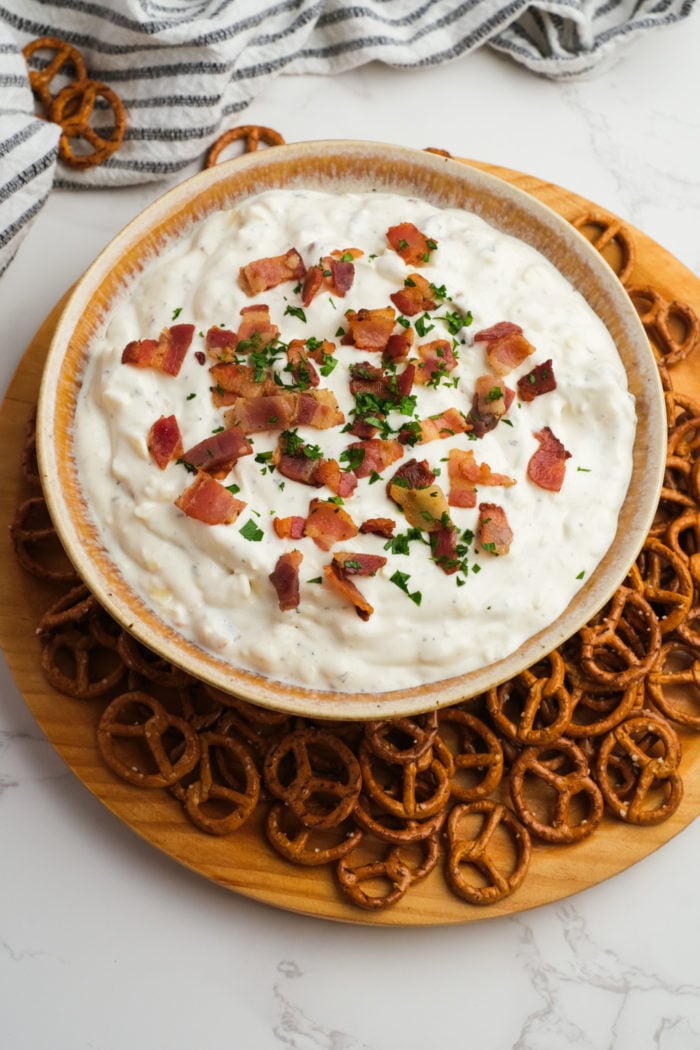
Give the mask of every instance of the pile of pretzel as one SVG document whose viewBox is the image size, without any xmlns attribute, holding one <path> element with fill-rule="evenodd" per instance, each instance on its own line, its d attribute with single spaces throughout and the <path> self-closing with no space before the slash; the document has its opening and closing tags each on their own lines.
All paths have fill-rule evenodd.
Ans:
<svg viewBox="0 0 700 1050">
<path fill-rule="evenodd" d="M 539 843 L 567 845 L 588 839 L 605 819 L 645 826 L 665 820 L 676 811 L 683 795 L 681 735 L 700 731 L 700 402 L 673 390 L 668 368 L 691 352 L 696 342 L 685 333 L 670 346 L 659 341 L 649 318 L 646 324 L 665 386 L 668 422 L 667 470 L 655 523 L 640 555 L 610 602 L 581 631 L 541 662 L 485 694 L 439 711 L 405 719 L 338 722 L 296 717 L 258 707 L 206 685 L 157 657 L 113 621 L 79 580 L 61 548 L 40 493 L 31 422 L 23 459 L 23 475 L 35 492 L 18 507 L 11 530 L 16 555 L 25 570 L 54 586 L 60 596 L 42 614 L 37 630 L 45 679 L 56 691 L 101 705 L 96 744 L 111 772 L 136 788 L 167 791 L 194 827 L 209 835 L 230 836 L 254 816 L 272 850 L 291 863 L 306 867 L 327 866 L 340 893 L 358 907 L 373 910 L 391 907 L 436 868 L 453 894 L 472 905 L 490 905 L 513 893 L 526 878 L 533 850 Z"/>
</svg>

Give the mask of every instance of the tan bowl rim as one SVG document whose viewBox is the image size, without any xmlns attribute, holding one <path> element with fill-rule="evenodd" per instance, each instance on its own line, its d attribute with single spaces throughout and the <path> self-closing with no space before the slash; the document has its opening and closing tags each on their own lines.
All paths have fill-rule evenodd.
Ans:
<svg viewBox="0 0 700 1050">
<path fill-rule="evenodd" d="M 102 251 L 75 286 L 55 329 L 41 382 L 37 419 L 37 450 L 46 501 L 57 533 L 79 574 L 104 608 L 148 648 L 207 683 L 271 709 L 326 719 L 366 719 L 404 716 L 439 708 L 479 694 L 538 661 L 571 636 L 603 607 L 624 579 L 644 543 L 656 511 L 665 468 L 666 424 L 663 392 L 653 354 L 635 308 L 614 273 L 590 243 L 561 216 L 531 195 L 487 172 L 430 152 L 383 143 L 348 140 L 315 140 L 276 147 L 212 167 L 180 183 L 142 211 Z M 119 288 L 120 265 L 132 275 L 145 249 L 220 208 L 277 185 L 366 189 L 357 173 L 376 187 L 423 196 L 438 204 L 465 206 L 508 233 L 521 221 L 526 227 L 516 234 L 543 252 L 567 276 L 578 268 L 592 284 L 584 296 L 612 333 L 639 408 L 632 477 L 616 537 L 606 555 L 561 616 L 503 659 L 477 670 L 418 687 L 379 693 L 342 693 L 286 684 L 230 665 L 183 638 L 137 596 L 110 563 L 83 502 L 72 453 L 71 421 L 88 338 Z"/>
</svg>

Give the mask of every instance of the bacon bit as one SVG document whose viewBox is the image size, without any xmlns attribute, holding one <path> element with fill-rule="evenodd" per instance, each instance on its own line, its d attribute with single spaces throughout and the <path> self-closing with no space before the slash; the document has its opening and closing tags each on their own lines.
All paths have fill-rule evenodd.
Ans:
<svg viewBox="0 0 700 1050">
<path fill-rule="evenodd" d="M 239 283 L 247 295 L 253 296 L 289 280 L 299 280 L 304 277 L 306 268 L 301 257 L 295 248 L 290 248 L 284 255 L 255 260 L 240 268 L 239 275 Z"/>
<path fill-rule="evenodd" d="M 396 313 L 392 306 L 374 309 L 361 309 L 357 311 L 347 311 L 346 319 L 349 329 L 341 341 L 346 345 L 353 345 L 360 349 L 375 352 L 382 352 L 386 347 L 395 325 Z"/>
<path fill-rule="evenodd" d="M 433 561 L 441 568 L 446 575 L 450 575 L 456 572 L 460 566 L 460 561 L 457 550 L 458 542 L 458 529 L 450 522 L 430 534 L 430 542 Z"/>
<path fill-rule="evenodd" d="M 121 359 L 122 363 L 141 368 L 152 368 L 172 376 L 178 375 L 185 356 L 194 335 L 194 324 L 181 324 L 164 328 L 158 340 L 146 339 L 132 341 L 124 348 Z"/>
<path fill-rule="evenodd" d="M 517 383 L 517 392 L 521 400 L 525 402 L 531 402 L 538 396 L 554 390 L 557 386 L 551 359 L 535 366 L 530 372 L 520 378 Z"/>
<path fill-rule="evenodd" d="M 299 425 L 307 425 L 319 429 L 326 429 L 344 423 L 344 415 L 340 410 L 334 395 L 330 390 L 325 388 L 301 393 L 294 392 L 265 395 L 253 398 L 245 397 L 236 398 L 225 415 L 226 426 L 239 426 L 246 433 L 251 433 L 289 429 Z"/>
<path fill-rule="evenodd" d="M 208 355 L 220 362 L 235 360 L 235 351 L 238 341 L 238 337 L 236 333 L 228 329 L 212 326 L 207 332 L 205 338 L 205 349 Z"/>
<path fill-rule="evenodd" d="M 350 261 L 345 261 L 339 258 L 328 256 L 323 259 L 323 265 L 330 271 L 331 277 L 324 276 L 326 286 L 331 294 L 342 298 L 350 289 L 354 283 L 355 271 L 354 263 Z"/>
<path fill-rule="evenodd" d="M 489 328 L 482 330 L 474 335 L 474 342 L 486 342 L 486 354 L 489 365 L 498 375 L 505 375 L 517 367 L 529 356 L 535 351 L 535 347 L 523 336 L 521 326 L 508 322 L 499 322 Z"/>
<path fill-rule="evenodd" d="M 336 347 L 334 343 L 329 340 L 324 339 L 312 349 L 309 348 L 308 343 L 304 344 L 305 348 L 305 352 L 309 358 L 313 359 L 319 366 L 323 366 L 327 358 L 335 354 Z"/>
<path fill-rule="evenodd" d="M 513 335 L 505 336 L 498 340 L 487 345 L 487 359 L 491 368 L 499 375 L 505 375 L 517 367 L 529 356 L 537 349 L 522 335 L 515 334 Z"/>
<path fill-rule="evenodd" d="M 424 385 L 439 378 L 454 369 L 457 363 L 451 343 L 447 340 L 439 339 L 419 345 L 417 349 L 421 361 L 416 370 L 415 380 L 417 384 Z"/>
<path fill-rule="evenodd" d="M 373 534 L 381 536 L 386 539 L 393 538 L 396 526 L 396 522 L 390 518 L 373 518 L 367 520 L 360 525 L 360 532 L 366 534 Z"/>
<path fill-rule="evenodd" d="M 472 508 L 476 506 L 476 485 L 489 486 L 502 486 L 509 487 L 517 483 L 514 479 L 508 476 L 492 472 L 490 466 L 486 463 L 477 464 L 472 450 L 451 449 L 448 454 L 448 473 L 450 485 L 448 502 L 450 506 L 465 508 Z"/>
<path fill-rule="evenodd" d="M 258 370 L 254 366 L 240 364 L 234 361 L 227 361 L 212 366 L 209 371 L 214 384 L 211 388 L 213 404 L 216 408 L 233 404 L 237 398 L 251 398 L 274 395 L 279 391 L 279 386 L 269 371 L 260 378 Z"/>
<path fill-rule="evenodd" d="M 313 457 L 306 454 L 303 441 L 291 452 L 285 437 L 281 436 L 272 458 L 272 462 L 281 475 L 291 480 L 316 487 L 328 486 L 334 494 L 345 498 L 351 496 L 357 485 L 357 478 L 341 470 L 339 463 L 334 459 L 324 459 L 319 456 Z"/>
<path fill-rule="evenodd" d="M 389 339 L 383 352 L 383 358 L 385 362 L 392 363 L 405 360 L 413 344 L 415 332 L 413 328 L 402 328 L 400 332 L 392 334 Z"/>
<path fill-rule="evenodd" d="M 431 252 L 437 248 L 437 241 L 428 238 L 416 228 L 413 223 L 405 222 L 387 229 L 387 238 L 391 246 L 408 265 L 420 266 L 429 262 Z"/>
<path fill-rule="evenodd" d="M 338 565 L 349 575 L 374 576 L 378 570 L 386 564 L 387 558 L 383 556 L 359 552 L 338 551 L 333 553 L 333 561 Z"/>
<path fill-rule="evenodd" d="M 475 333 L 473 338 L 475 342 L 489 342 L 496 341 L 505 336 L 516 334 L 522 334 L 522 327 L 514 323 L 506 321 L 502 321 Z"/>
<path fill-rule="evenodd" d="M 351 256 L 353 261 L 364 255 L 364 251 L 358 248 L 354 248 L 340 249 L 336 249 L 331 252 L 332 257 L 339 260 L 348 261 L 346 257 Z"/>
<path fill-rule="evenodd" d="M 561 442 L 553 433 L 549 427 L 547 425 L 541 430 L 533 434 L 541 445 L 530 458 L 527 469 L 527 476 L 534 484 L 543 489 L 555 492 L 560 491 L 565 477 L 566 460 L 571 457 L 571 453 L 567 451 Z"/>
<path fill-rule="evenodd" d="M 320 377 L 314 365 L 309 359 L 309 355 L 304 339 L 292 339 L 289 344 L 286 351 L 288 365 L 286 370 L 290 372 L 294 385 L 306 390 L 309 386 L 317 387 L 320 383 Z"/>
<path fill-rule="evenodd" d="M 412 273 L 406 278 L 403 288 L 392 294 L 389 297 L 403 315 L 414 316 L 419 313 L 434 310 L 437 304 L 431 285 L 425 277 L 417 273 Z"/>
<path fill-rule="evenodd" d="M 488 432 L 493 430 L 506 412 L 512 398 L 508 402 L 508 390 L 502 382 L 490 374 L 478 377 L 475 384 L 475 392 L 473 397 L 472 406 L 467 418 L 477 438 L 481 438 Z"/>
<path fill-rule="evenodd" d="M 282 518 L 274 517 L 272 522 L 275 533 L 279 538 L 283 539 L 287 538 L 297 540 L 302 538 L 304 534 L 304 528 L 306 519 L 304 517 L 295 515 Z"/>
<path fill-rule="evenodd" d="M 378 431 L 378 427 L 365 421 L 361 417 L 356 417 L 350 426 L 348 432 L 359 439 L 366 440 L 373 438 Z"/>
<path fill-rule="evenodd" d="M 379 473 L 404 455 L 405 447 L 398 440 L 392 439 L 386 440 L 372 438 L 351 443 L 347 450 L 358 450 L 358 452 L 351 453 L 351 459 L 359 458 L 359 449 L 363 454 L 361 461 L 352 469 L 354 474 L 358 479 L 368 477 L 373 473 Z"/>
<path fill-rule="evenodd" d="M 309 511 L 304 528 L 304 536 L 310 537 L 320 549 L 328 552 L 335 543 L 353 538 L 359 532 L 350 515 L 336 502 L 312 499 L 309 506 Z"/>
<path fill-rule="evenodd" d="M 208 474 L 200 471 L 194 481 L 178 498 L 175 503 L 187 516 L 209 525 L 224 524 L 232 524 L 247 505 L 245 501 L 237 500 L 231 492 Z"/>
<path fill-rule="evenodd" d="M 317 265 L 312 265 L 306 272 L 303 282 L 301 292 L 302 303 L 304 307 L 308 307 L 320 289 L 323 283 L 323 270 L 321 266 Z"/>
<path fill-rule="evenodd" d="M 427 443 L 439 439 L 444 439 L 460 433 L 465 433 L 472 430 L 472 423 L 457 409 L 453 407 L 440 414 L 420 421 L 420 435 L 417 440 L 417 444 Z"/>
<path fill-rule="evenodd" d="M 279 337 L 279 327 L 271 322 L 269 310 L 269 306 L 265 304 L 255 304 L 241 309 L 240 313 L 242 318 L 237 334 L 239 352 L 250 350 L 260 350 Z"/>
<path fill-rule="evenodd" d="M 477 541 L 482 549 L 497 556 L 508 554 L 512 543 L 513 535 L 503 508 L 493 503 L 479 503 L 479 515 L 477 527 Z"/>
<path fill-rule="evenodd" d="M 334 494 L 343 498 L 349 498 L 357 487 L 357 477 L 350 473 L 341 469 L 339 463 L 334 459 L 324 459 L 319 461 L 318 472 L 318 477 L 321 483 L 326 485 Z"/>
<path fill-rule="evenodd" d="M 171 461 L 182 456 L 183 447 L 180 430 L 175 415 L 161 416 L 151 427 L 148 434 L 147 445 L 150 455 L 160 469 L 164 470 Z"/>
<path fill-rule="evenodd" d="M 402 485 L 406 488 L 418 489 L 426 488 L 434 483 L 436 476 L 426 459 L 419 461 L 414 458 L 401 465 L 387 484 L 387 494 L 391 497 L 390 489 L 392 485 Z"/>
<path fill-rule="evenodd" d="M 415 366 L 407 366 L 401 373 L 387 372 L 381 367 L 374 366 L 366 361 L 351 365 L 350 370 L 350 391 L 354 398 L 359 394 L 369 394 L 383 402 L 392 402 L 398 404 L 402 398 L 410 394 L 415 376 Z"/>
<path fill-rule="evenodd" d="M 349 577 L 343 567 L 334 560 L 322 568 L 327 582 L 338 595 L 353 605 L 358 615 L 362 620 L 367 621 L 374 611 L 373 606 L 369 603 Z"/>
<path fill-rule="evenodd" d="M 297 608 L 300 600 L 299 583 L 299 568 L 303 559 L 303 555 L 299 550 L 295 549 L 279 556 L 274 570 L 268 575 L 277 593 L 279 609 L 284 612 L 293 610 Z"/>
<path fill-rule="evenodd" d="M 353 260 L 364 254 L 360 249 L 349 249 L 345 251 L 335 250 L 329 255 L 322 258 L 321 263 L 309 267 L 305 274 L 301 292 L 303 305 L 308 306 L 321 288 L 325 287 L 330 294 L 342 298 L 350 289 L 354 283 L 355 271 Z M 348 259 L 349 254 L 352 258 Z"/>
<path fill-rule="evenodd" d="M 233 427 L 214 434 L 203 440 L 182 454 L 182 458 L 187 464 L 216 478 L 221 478 L 227 475 L 240 457 L 253 453 L 253 448 L 246 435 L 238 428 Z"/>
</svg>

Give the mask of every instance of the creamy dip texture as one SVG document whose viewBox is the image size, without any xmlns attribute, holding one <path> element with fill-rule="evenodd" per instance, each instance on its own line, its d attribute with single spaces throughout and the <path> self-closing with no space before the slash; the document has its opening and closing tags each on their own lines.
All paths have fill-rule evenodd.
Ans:
<svg viewBox="0 0 700 1050">
<path fill-rule="evenodd" d="M 506 656 L 559 615 L 595 568 L 612 541 L 630 477 L 636 414 L 621 361 L 607 330 L 583 299 L 541 254 L 470 214 L 387 193 L 335 195 L 309 191 L 269 191 L 232 210 L 213 214 L 161 255 L 149 261 L 111 312 L 91 351 L 76 415 L 76 458 L 86 497 L 106 548 L 133 589 L 184 637 L 228 662 L 278 680 L 323 689 L 376 692 L 412 687 L 470 671 Z M 379 367 L 382 357 L 340 342 L 348 310 L 383 308 L 413 271 L 387 241 L 387 228 L 410 221 L 436 246 L 419 271 L 442 294 L 435 309 L 402 321 L 414 327 L 413 359 L 419 344 L 446 337 L 455 348 L 457 367 L 436 384 L 415 386 L 413 412 L 387 420 L 395 429 L 454 407 L 468 415 L 477 378 L 490 372 L 485 345 L 473 334 L 505 320 L 519 326 L 536 351 L 502 380 L 514 391 L 519 377 L 551 358 L 557 387 L 527 403 L 516 396 L 499 425 L 478 439 L 466 433 L 405 447 L 405 456 L 374 477 L 362 478 L 342 506 L 358 525 L 370 518 L 393 518 L 397 537 L 411 528 L 385 485 L 407 459 L 427 460 L 445 494 L 449 493 L 447 458 L 450 448 L 472 449 L 477 462 L 515 480 L 515 485 L 477 488 L 477 499 L 502 506 L 513 534 L 509 552 L 498 557 L 470 537 L 477 530 L 478 508 L 450 507 L 450 519 L 460 532 L 461 571 L 447 575 L 435 562 L 426 542 L 392 543 L 380 535 L 362 533 L 323 552 L 310 537 L 279 539 L 273 518 L 308 515 L 310 499 L 335 499 L 333 492 L 284 478 L 270 466 L 279 431 L 252 433 L 253 454 L 242 457 L 221 484 L 235 487 L 246 506 L 235 523 L 210 525 L 186 516 L 175 502 L 193 479 L 180 461 L 158 470 L 148 449 L 149 428 L 160 416 L 176 416 L 186 450 L 222 427 L 227 410 L 212 403 L 211 357 L 204 360 L 204 336 L 212 325 L 237 331 L 243 307 L 266 303 L 284 344 L 293 339 L 331 340 L 337 364 L 320 382 L 333 391 L 348 424 L 356 406 L 347 381 L 350 366 L 366 360 Z M 282 255 L 294 246 L 309 267 L 336 250 L 359 248 L 352 287 L 343 298 L 324 289 L 302 308 L 298 281 L 287 281 L 251 297 L 239 285 L 239 269 L 254 260 Z M 122 363 L 123 348 L 132 341 L 158 337 L 163 328 L 184 322 L 195 325 L 195 335 L 177 377 Z M 366 621 L 324 581 L 323 569 L 337 550 L 383 555 L 388 561 L 374 576 L 352 578 L 375 611 Z M 527 469 L 543 427 L 549 427 L 570 454 L 560 491 L 547 491 L 528 479 Z M 282 551 L 301 550 L 299 606 L 283 613 L 269 578 Z M 324 431 L 301 425 L 297 435 L 337 461 L 354 437 L 339 426 Z"/>
</svg>

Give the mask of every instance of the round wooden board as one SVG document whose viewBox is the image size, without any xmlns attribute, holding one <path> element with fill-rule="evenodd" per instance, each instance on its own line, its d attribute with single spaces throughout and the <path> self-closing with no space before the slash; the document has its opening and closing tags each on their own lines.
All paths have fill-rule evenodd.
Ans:
<svg viewBox="0 0 700 1050">
<path fill-rule="evenodd" d="M 346 903 L 335 884 L 331 869 L 290 866 L 266 845 L 259 813 L 231 837 L 210 837 L 191 826 L 175 800 L 165 791 L 139 790 L 119 780 L 104 766 L 96 746 L 96 725 L 102 708 L 99 703 L 78 701 L 51 690 L 41 673 L 35 629 L 39 616 L 61 592 L 22 571 L 12 551 L 8 527 L 20 502 L 34 493 L 22 476 L 21 463 L 27 420 L 36 399 L 45 355 L 62 306 L 60 302 L 36 333 L 19 366 L 0 410 L 0 440 L 4 453 L 0 467 L 0 537 L 3 571 L 0 581 L 0 642 L 22 695 L 45 734 L 69 767 L 105 806 L 142 837 L 174 859 L 234 892 L 294 912 L 343 921 L 391 926 L 462 923 L 523 911 L 576 893 L 622 871 L 665 843 L 700 813 L 700 734 L 682 734 L 684 799 L 674 816 L 661 825 L 642 828 L 606 819 L 590 838 L 575 846 L 535 846 L 528 878 L 515 894 L 496 905 L 476 908 L 451 895 L 439 868 L 409 892 L 399 904 L 383 912 L 365 912 Z M 633 238 L 637 256 L 630 282 L 637 286 L 651 285 L 668 300 L 688 304 L 700 315 L 700 281 L 671 255 L 635 228 L 625 225 Z M 533 177 L 483 163 L 467 161 L 530 192 L 569 220 L 599 209 L 583 198 Z M 674 387 L 700 396 L 699 350 L 673 369 Z"/>
</svg>

